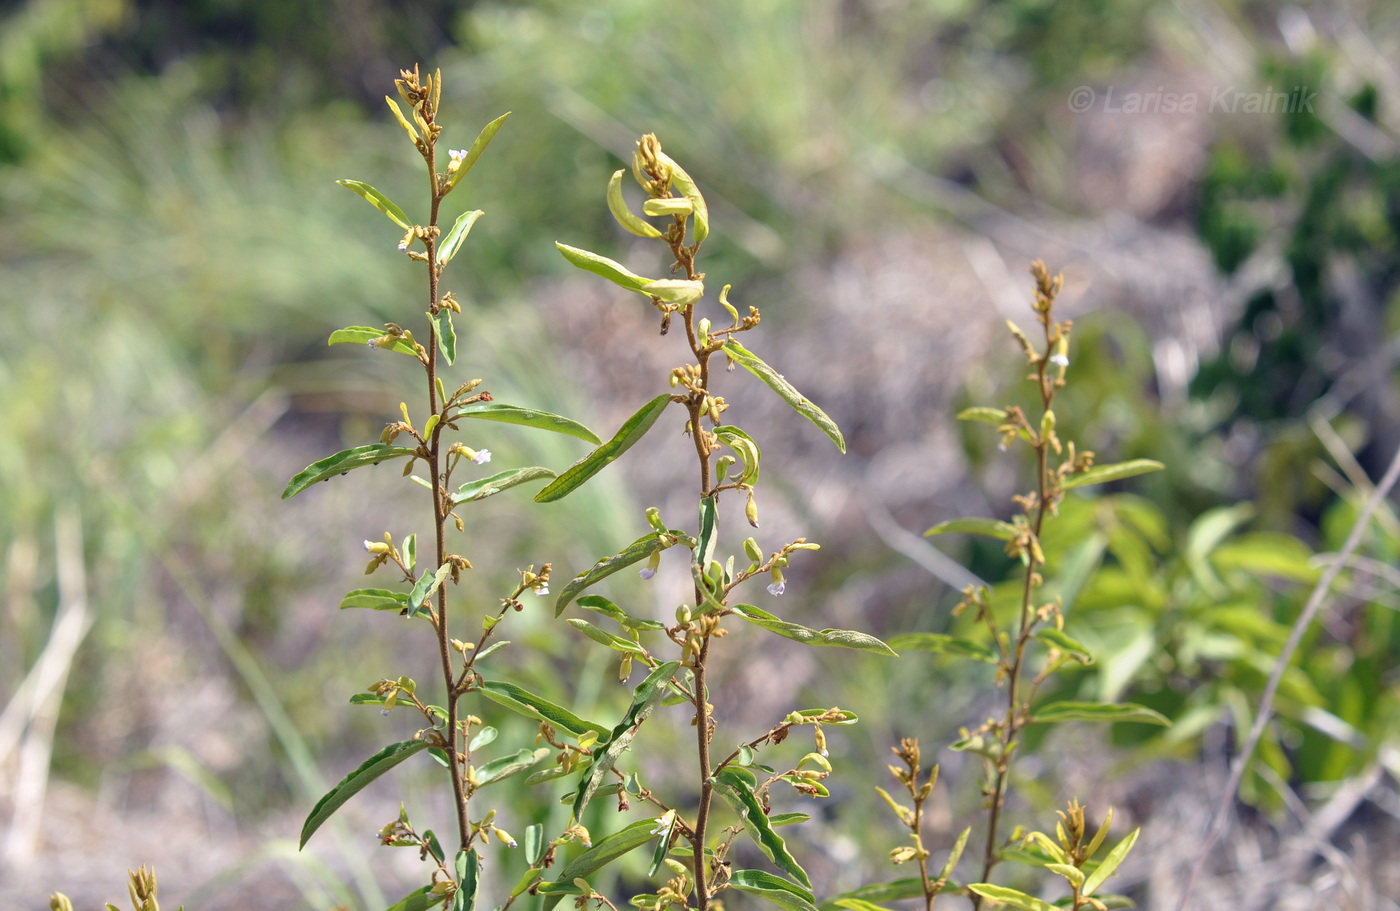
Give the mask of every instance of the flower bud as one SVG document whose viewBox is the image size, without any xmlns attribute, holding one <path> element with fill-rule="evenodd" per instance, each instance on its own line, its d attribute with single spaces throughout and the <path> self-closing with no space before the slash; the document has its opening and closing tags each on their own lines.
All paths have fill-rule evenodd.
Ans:
<svg viewBox="0 0 1400 911">
<path fill-rule="evenodd" d="M 745 508 L 745 516 L 750 525 L 755 528 L 759 528 L 758 513 L 753 491 L 750 487 L 748 491 L 748 499 Z"/>
</svg>

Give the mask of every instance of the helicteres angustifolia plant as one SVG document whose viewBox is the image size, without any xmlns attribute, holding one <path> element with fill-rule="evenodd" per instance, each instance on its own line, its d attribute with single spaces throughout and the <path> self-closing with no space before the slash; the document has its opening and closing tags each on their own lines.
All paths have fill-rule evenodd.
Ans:
<svg viewBox="0 0 1400 911">
<path fill-rule="evenodd" d="M 1003 837 L 1004 811 L 1024 733 L 1029 725 L 1075 721 L 1168 723 L 1160 714 L 1134 704 L 1059 701 L 1036 706 L 1037 693 L 1065 666 L 1093 664 L 1091 651 L 1065 631 L 1066 607 L 1063 591 L 1049 598 L 1043 591 L 1046 560 L 1040 537 L 1068 490 L 1118 480 L 1161 468 L 1161 463 L 1143 459 L 1095 467 L 1094 454 L 1059 436 L 1054 404 L 1068 372 L 1071 321 L 1056 321 L 1053 310 L 1064 280 L 1037 260 L 1030 269 L 1036 283 L 1033 307 L 1039 327 L 1036 342 L 1009 320 L 1007 326 L 1029 364 L 1035 402 L 1030 412 L 1018 406 L 969 408 L 958 417 L 994 425 L 1003 451 L 1019 443 L 1031 449 L 1033 488 L 1013 497 L 1019 512 L 1009 521 L 975 517 L 953 519 L 932 527 L 926 534 L 967 533 L 1003 540 L 1007 553 L 1021 564 L 1019 581 L 993 590 L 970 585 L 954 613 L 970 612 L 983 634 L 977 638 L 931 633 L 906 634 L 891 639 L 894 648 L 940 652 L 989 663 L 996 668 L 996 683 L 1005 688 L 1005 711 L 972 729 L 964 728 L 952 749 L 977 754 L 984 767 L 983 792 L 987 818 L 977 880 L 962 888 L 978 909 L 986 899 L 1036 911 L 1053 907 L 1023 892 L 988 882 L 996 865 L 1006 857 L 1021 860 L 1064 877 L 1072 889 L 1070 907 L 1104 907 L 1094 892 L 1127 854 L 1138 833 L 1129 834 L 1100 862 L 1094 856 L 1107 833 L 1111 809 L 1097 834 L 1086 842 L 1084 810 L 1075 800 L 1060 816 L 1055 838 L 1017 826 L 1010 837 Z M 922 838 L 923 808 L 937 778 L 937 765 L 924 776 L 918 742 L 910 738 L 894 749 L 902 765 L 889 767 L 913 802 L 909 807 L 882 790 L 881 794 L 910 832 L 911 844 L 891 852 L 895 863 L 917 861 L 921 873 L 916 885 L 930 910 L 937 895 L 949 885 L 972 829 L 962 831 L 938 877 L 931 875 Z"/>
<path fill-rule="evenodd" d="M 649 134 L 638 143 L 632 171 L 648 196 L 640 216 L 630 211 L 622 195 L 623 170 L 615 173 L 606 193 L 610 212 L 631 233 L 663 243 L 673 257 L 675 278 L 648 279 L 598 254 L 559 244 L 567 260 L 642 296 L 660 313 L 662 334 L 678 322 L 691 360 L 670 372 L 669 389 L 647 402 L 605 443 L 577 423 L 549 413 L 494 402 L 475 379 L 449 389 L 442 372 L 458 355 L 453 317 L 461 308 L 440 282 L 480 211 L 463 212 L 445 234 L 438 228 L 441 204 L 473 166 L 505 117 L 490 123 L 469 149 L 451 152 L 445 172 L 438 172 L 440 75 L 422 79 L 417 70 L 402 72 L 396 86 L 408 112 L 391 98 L 388 103 L 426 165 L 429 179 L 428 218 L 420 225 L 376 189 L 356 180 L 340 182 L 370 202 L 405 232 L 398 248 L 426 270 L 425 344 L 400 324 L 339 329 L 330 342 L 357 342 L 417 359 L 424 372 L 426 416 L 416 424 L 407 402 L 376 443 L 355 447 L 314 463 L 290 481 L 285 497 L 349 470 L 396 459 L 427 490 L 432 506 L 431 545 L 420 559 L 416 536 L 366 541 L 370 572 L 396 577 L 385 587 L 352 590 L 340 605 L 396 612 L 430 628 L 440 664 L 440 705 L 429 703 L 415 681 L 405 676 L 381 678 L 351 702 L 382 707 L 411 706 L 422 726 L 410 738 L 390 745 L 353 770 L 314 807 L 302 830 L 302 844 L 354 793 L 413 755 L 426 751 L 447 768 L 458 847 L 448 853 L 433 830 L 416 828 L 405 808 L 379 832 L 384 844 L 416 848 L 432 868 L 431 881 L 393 906 L 393 911 L 450 903 L 454 911 L 476 907 L 485 845 L 493 837 L 514 846 L 501 810 L 481 806 L 479 790 L 554 757 L 553 766 L 530 774 L 527 785 L 573 778 L 570 820 L 552 840 L 537 823 L 523 829 L 526 870 L 495 907 L 506 908 L 524 894 L 544 896 L 546 910 L 568 895 L 577 905 L 614 906 L 588 879 L 629 851 L 655 840 L 648 877 L 665 867 L 664 882 L 631 900 L 641 908 L 708 908 L 717 892 L 733 888 L 791 908 L 813 908 L 811 881 L 774 828 L 806 816 L 769 813 L 774 786 L 785 783 L 800 794 L 823 797 L 829 768 L 822 725 L 851 724 L 856 715 L 836 707 L 791 712 L 758 738 L 717 746 L 718 727 L 709 698 L 711 661 L 726 620 L 735 618 L 798 642 L 893 654 L 883 642 L 855 630 L 812 630 L 733 599 L 739 585 L 767 577 L 772 596 L 785 591 L 784 569 L 795 552 L 818 548 L 801 537 L 767 553 L 750 537 L 739 555 L 719 557 L 720 500 L 743 500 L 745 517 L 756 527 L 761 450 L 749 433 L 722 421 L 728 403 L 711 388 L 715 364 L 742 365 L 845 450 L 837 425 L 736 338 L 760 323 L 756 308 L 742 316 L 723 290 L 717 300 L 731 322 L 718 326 L 700 313 L 705 287 L 695 261 L 709 230 L 708 210 L 697 186 Z M 620 636 L 580 618 L 567 621 L 588 638 L 620 653 L 619 678 L 625 684 L 638 663 L 647 670 L 620 722 L 604 726 L 500 677 L 487 659 L 507 643 L 494 635 L 528 591 L 547 594 L 551 564 L 524 570 L 498 609 L 474 611 L 451 594 L 470 563 L 449 535 L 464 531 L 463 506 L 521 483 L 552 478 L 535 499 L 545 503 L 568 495 L 635 444 L 673 404 L 681 410 L 696 457 L 698 517 L 694 530 L 667 527 L 655 509 L 646 510 L 651 532 L 571 579 L 558 597 L 556 616 L 573 602 L 618 624 Z M 489 451 L 446 439 L 474 417 L 572 434 L 599 446 L 559 475 L 542 467 L 513 469 L 463 483 L 459 473 L 488 460 Z M 688 554 L 692 594 L 667 623 L 645 618 L 585 589 L 626 567 L 645 562 L 642 577 L 653 575 L 664 551 L 678 546 Z M 645 787 L 626 756 L 647 717 L 668 704 L 683 706 L 695 729 L 696 762 L 688 782 Z M 498 705 L 539 723 L 535 744 L 480 761 L 499 732 L 483 718 Z M 583 825 L 585 809 L 602 794 L 614 797 L 620 812 L 637 800 L 648 814 L 596 838 Z M 804 725 L 812 729 L 815 748 L 791 765 L 766 765 L 758 755 Z M 727 856 L 739 835 L 748 834 L 781 874 L 733 868 Z M 560 847 L 571 841 L 587 847 L 553 870 Z M 733 810 L 726 824 L 718 822 L 716 795 Z M 479 622 L 474 642 L 452 635 Z"/>
</svg>

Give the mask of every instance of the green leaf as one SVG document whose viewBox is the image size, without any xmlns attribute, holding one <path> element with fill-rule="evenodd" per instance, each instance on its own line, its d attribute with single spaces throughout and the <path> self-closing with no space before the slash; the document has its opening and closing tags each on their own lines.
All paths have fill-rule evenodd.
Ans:
<svg viewBox="0 0 1400 911">
<path fill-rule="evenodd" d="M 589 251 L 556 242 L 556 246 L 564 257 L 576 267 L 601 276 L 625 289 L 645 294 L 644 286 L 654 280 L 633 273 L 615 261 Z"/>
<path fill-rule="evenodd" d="M 594 846 L 564 866 L 555 882 L 541 884 L 540 891 L 548 895 L 544 903 L 544 911 L 548 911 L 556 905 L 563 894 L 577 894 L 579 890 L 573 883 L 573 879 L 586 878 L 613 861 L 656 837 L 656 819 L 642 819 L 598 841 Z M 551 885 L 555 889 L 545 889 Z"/>
<path fill-rule="evenodd" d="M 456 335 L 453 320 L 453 311 L 445 307 L 434 317 L 430 314 L 427 315 L 435 322 L 439 348 L 447 365 L 452 365 L 456 356 Z"/>
<path fill-rule="evenodd" d="M 1163 463 L 1148 459 L 1138 459 L 1119 463 L 1097 466 L 1083 473 L 1072 475 L 1066 478 L 1062 486 L 1066 490 L 1096 484 L 1105 483 L 1159 470 L 1165 467 Z"/>
<path fill-rule="evenodd" d="M 672 545 L 658 531 L 639 538 L 620 553 L 602 559 L 589 569 L 573 578 L 562 591 L 556 603 L 556 617 L 562 612 L 578 593 L 606 577 L 648 558 L 656 551 Z M 684 537 L 684 532 L 673 530 L 666 536 L 673 542 Z"/>
<path fill-rule="evenodd" d="M 412 456 L 416 450 L 404 447 L 381 444 L 372 444 L 344 450 L 310 465 L 292 478 L 280 497 L 284 500 L 296 495 L 318 482 L 348 471 L 392 459 Z"/>
<path fill-rule="evenodd" d="M 641 292 L 665 302 L 685 306 L 693 304 L 701 299 L 704 294 L 703 282 L 695 280 L 669 279 L 662 279 L 646 282 Z"/>
<path fill-rule="evenodd" d="M 1140 829 L 1135 829 L 1112 849 L 1109 854 L 1099 866 L 1088 877 L 1084 884 L 1082 891 L 1084 895 L 1092 895 L 1116 870 L 1132 849 L 1140 833 Z"/>
<path fill-rule="evenodd" d="M 955 655 L 993 664 L 997 664 L 999 659 L 992 650 L 978 643 L 944 634 L 926 633 L 906 633 L 890 638 L 889 643 L 890 647 L 901 652 L 913 650 Z"/>
<path fill-rule="evenodd" d="M 587 595 L 578 599 L 577 603 L 584 609 L 603 614 L 613 619 L 625 628 L 643 631 L 659 630 L 665 628 L 665 624 L 657 621 L 636 618 L 629 615 L 614 603 L 605 597 L 597 595 Z"/>
<path fill-rule="evenodd" d="M 625 202 L 622 190 L 624 169 L 617 169 L 610 179 L 607 191 L 607 202 L 611 213 L 620 226 L 634 235 L 651 238 L 658 238 L 663 235 L 658 229 L 632 212 Z"/>
<path fill-rule="evenodd" d="M 798 885 L 768 872 L 755 870 L 737 870 L 732 873 L 728 887 L 757 896 L 792 911 L 817 911 L 812 893 Z"/>
<path fill-rule="evenodd" d="M 744 430 L 732 425 L 722 425 L 714 428 L 714 434 L 742 460 L 745 469 L 737 479 L 741 483 L 755 484 L 759 480 L 761 451 L 756 442 Z"/>
<path fill-rule="evenodd" d="M 1308 546 L 1293 536 L 1280 533 L 1254 532 L 1240 535 L 1221 544 L 1209 554 L 1209 558 L 1220 571 L 1238 570 L 1254 576 L 1278 578 L 1313 585 L 1321 574 L 1321 568 L 1310 563 L 1314 555 Z"/>
<path fill-rule="evenodd" d="M 919 877 L 900 879 L 884 883 L 871 884 L 830 898 L 822 902 L 820 906 L 821 911 L 834 911 L 842 906 L 840 902 L 852 899 L 869 902 L 885 902 L 924 897 L 923 886 Z"/>
<path fill-rule="evenodd" d="M 699 502 L 698 546 L 693 557 L 693 562 L 701 568 L 707 567 L 712 559 L 717 543 L 716 525 L 717 521 L 717 509 L 714 497 L 703 497 Z"/>
<path fill-rule="evenodd" d="M 833 904 L 837 907 L 849 911 L 891 911 L 893 910 L 862 899 L 848 898 L 836 900 Z"/>
<path fill-rule="evenodd" d="M 582 819 L 587 804 L 617 760 L 635 737 L 641 725 L 653 712 L 667 691 L 672 676 L 680 667 L 680 662 L 673 660 L 658 665 L 634 690 L 632 702 L 625 716 L 613 729 L 606 747 L 601 753 L 595 752 L 592 765 L 584 775 L 576 796 L 573 809 L 575 819 Z"/>
<path fill-rule="evenodd" d="M 365 345 L 374 340 L 384 337 L 389 334 L 386 329 L 380 328 L 357 326 L 351 326 L 333 332 L 328 339 L 328 346 L 332 345 L 349 343 Z M 417 352 L 414 344 L 404 337 L 399 337 L 383 350 L 391 350 L 417 358 Z"/>
<path fill-rule="evenodd" d="M 357 180 L 343 179 L 335 182 L 350 190 L 363 198 L 382 212 L 401 228 L 408 230 L 413 227 L 409 218 L 402 209 L 373 187 L 368 184 Z"/>
<path fill-rule="evenodd" d="M 938 878 L 947 883 L 950 877 L 962 855 L 971 831 L 971 827 L 967 827 L 960 834 L 949 854 L 946 862 L 940 873 Z"/>
<path fill-rule="evenodd" d="M 544 846 L 543 825 L 538 823 L 529 825 L 526 829 L 524 839 L 525 855 L 528 865 L 535 866 L 543 855 Z"/>
<path fill-rule="evenodd" d="M 1003 409 L 988 407 L 971 407 L 958 413 L 957 419 L 965 421 L 975 421 L 999 426 L 1005 422 L 1007 417 L 1007 412 Z"/>
<path fill-rule="evenodd" d="M 446 190 L 450 190 L 456 186 L 466 174 L 472 169 L 505 121 L 512 113 L 507 112 L 487 124 L 480 132 L 461 161 L 456 171 L 449 175 L 446 182 Z"/>
<path fill-rule="evenodd" d="M 552 752 L 548 747 L 535 750 L 521 749 L 510 755 L 499 757 L 476 769 L 476 782 L 480 787 L 517 774 L 530 768 Z"/>
<path fill-rule="evenodd" d="M 519 484 L 538 479 L 555 477 L 555 473 L 547 468 L 539 467 L 529 467 L 502 471 L 488 477 L 469 482 L 461 486 L 452 497 L 453 505 L 459 505 L 467 502 L 481 500 Z"/>
<path fill-rule="evenodd" d="M 647 877 L 654 876 L 664 861 L 669 849 L 672 835 L 675 828 L 677 815 L 674 810 L 668 810 L 658 821 L 658 826 L 664 825 L 664 830 L 660 835 L 648 868 Z"/>
<path fill-rule="evenodd" d="M 950 533 L 976 534 L 1009 541 L 1018 534 L 1018 528 L 1010 523 L 982 517 L 964 517 L 950 520 L 937 524 L 925 532 L 924 537 Z"/>
<path fill-rule="evenodd" d="M 484 213 L 480 210 L 473 210 L 460 214 L 441 243 L 438 254 L 438 262 L 440 266 L 448 263 L 454 258 L 477 219 Z"/>
<path fill-rule="evenodd" d="M 788 851 L 783 838 L 774 831 L 762 805 L 754 793 L 757 783 L 756 777 L 745 769 L 731 767 L 720 770 L 713 778 L 721 794 L 734 808 L 739 815 L 748 834 L 759 846 L 765 855 L 783 872 L 807 889 L 812 889 L 808 875 Z"/>
<path fill-rule="evenodd" d="M 452 415 L 452 419 L 465 418 L 488 420 L 519 425 L 568 435 L 596 445 L 602 441 L 592 431 L 580 423 L 556 414 L 498 402 L 479 402 L 463 408 Z"/>
<path fill-rule="evenodd" d="M 313 833 L 348 800 L 370 783 L 416 753 L 428 747 L 428 742 L 412 740 L 392 744 L 368 759 L 343 779 L 318 801 L 304 823 L 301 834 L 299 847 L 303 848 Z"/>
<path fill-rule="evenodd" d="M 671 185 L 693 204 L 693 238 L 696 245 L 703 243 L 709 232 L 709 219 L 707 205 L 696 184 L 684 169 L 662 151 L 657 158 L 672 167 Z"/>
<path fill-rule="evenodd" d="M 729 357 L 759 378 L 783 399 L 788 405 L 819 427 L 833 442 L 841 453 L 845 453 L 846 445 L 843 437 L 835 422 L 813 403 L 804 397 L 780 374 L 736 341 L 731 340 L 724 343 L 723 350 Z"/>
<path fill-rule="evenodd" d="M 570 618 L 567 622 L 595 641 L 617 651 L 638 655 L 645 654 L 645 649 L 639 644 L 631 640 L 607 632 L 582 619 Z"/>
<path fill-rule="evenodd" d="M 1096 660 L 1086 646 L 1054 627 L 1042 627 L 1034 632 L 1034 638 L 1048 645 L 1061 650 L 1083 665 L 1091 665 Z"/>
<path fill-rule="evenodd" d="M 1031 723 L 1057 723 L 1074 721 L 1115 723 L 1132 722 L 1171 726 L 1170 720 L 1152 709 L 1134 703 L 1101 703 L 1064 701 L 1048 704 L 1034 711 Z"/>
<path fill-rule="evenodd" d="M 445 893 L 436 894 L 432 893 L 432 886 L 424 886 L 411 893 L 384 911 L 423 911 L 436 905 L 444 903 L 449 896 Z"/>
<path fill-rule="evenodd" d="M 409 597 L 406 593 L 390 591 L 383 589 L 358 589 L 349 592 L 345 595 L 339 605 L 340 609 L 357 608 L 364 608 L 376 610 L 403 610 L 408 604 Z"/>
<path fill-rule="evenodd" d="M 470 741 L 468 749 L 473 753 L 479 749 L 483 748 L 496 740 L 499 735 L 498 729 L 489 725 L 480 728 Z"/>
<path fill-rule="evenodd" d="M 825 629 L 818 631 L 779 618 L 752 605 L 740 604 L 732 608 L 734 613 L 753 624 L 781 636 L 813 646 L 834 646 L 855 649 L 897 658 L 897 654 L 891 647 L 874 636 L 859 631 L 840 629 Z"/>
<path fill-rule="evenodd" d="M 407 605 L 411 616 L 417 616 L 421 611 L 424 604 L 451 573 L 452 563 L 445 563 L 432 574 L 425 573 L 420 576 L 408 597 Z"/>
<path fill-rule="evenodd" d="M 1017 890 L 988 883 L 970 884 L 966 887 L 973 892 L 986 898 L 1026 911 L 1061 911 L 1057 907 L 1041 900 L 1028 895 Z"/>
<path fill-rule="evenodd" d="M 467 850 L 458 852 L 455 859 L 455 871 L 457 878 L 458 888 L 454 894 L 452 911 L 473 911 L 479 887 L 479 858 L 474 848 Z"/>
<path fill-rule="evenodd" d="M 589 731 L 596 732 L 602 738 L 609 736 L 609 729 L 600 724 L 582 719 L 568 710 L 510 683 L 494 681 L 484 681 L 479 688 L 483 695 L 521 715 L 540 721 L 548 722 L 551 726 L 577 737 Z"/>
<path fill-rule="evenodd" d="M 611 440 L 603 444 L 567 469 L 534 497 L 537 502 L 551 502 L 562 498 L 572 492 L 634 445 L 654 424 L 671 400 L 670 394 L 662 394 L 650 401 L 624 423 Z"/>
</svg>

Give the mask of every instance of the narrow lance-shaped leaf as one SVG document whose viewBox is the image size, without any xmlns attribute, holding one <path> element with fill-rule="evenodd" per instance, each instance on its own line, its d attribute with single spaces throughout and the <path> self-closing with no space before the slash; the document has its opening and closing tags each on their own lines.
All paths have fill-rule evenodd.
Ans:
<svg viewBox="0 0 1400 911">
<path fill-rule="evenodd" d="M 513 684 L 499 681 L 485 681 L 478 688 L 483 695 L 521 715 L 540 721 L 548 722 L 552 726 L 575 737 L 579 737 L 590 731 L 595 732 L 602 739 L 610 735 L 609 729 L 598 723 L 583 719 L 568 710 Z"/>
<path fill-rule="evenodd" d="M 603 277 L 624 289 L 645 294 L 644 287 L 654 280 L 635 274 L 615 261 L 583 249 L 556 242 L 556 246 L 567 260 L 576 267 Z"/>
<path fill-rule="evenodd" d="M 665 628 L 665 624 L 658 621 L 637 618 L 628 614 L 621 608 L 607 598 L 597 595 L 588 595 L 578 599 L 579 606 L 587 610 L 593 611 L 608 616 L 625 628 L 639 630 L 659 630 Z"/>
<path fill-rule="evenodd" d="M 610 179 L 607 192 L 607 200 L 610 211 L 620 226 L 634 235 L 650 238 L 658 238 L 663 235 L 657 228 L 631 211 L 624 198 L 622 190 L 624 169 L 617 169 Z"/>
<path fill-rule="evenodd" d="M 1078 662 L 1084 665 L 1092 665 L 1095 660 L 1088 648 L 1062 631 L 1050 626 L 1036 630 L 1034 637 L 1038 640 L 1061 650 Z"/>
<path fill-rule="evenodd" d="M 784 840 L 772 828 L 764 808 L 754 793 L 757 783 L 755 776 L 744 768 L 724 768 L 713 777 L 721 794 L 739 814 L 746 831 L 769 859 L 781 870 L 805 888 L 810 889 L 812 884 L 805 871 L 787 850 Z"/>
<path fill-rule="evenodd" d="M 883 883 L 870 884 L 823 901 L 820 906 L 820 911 L 834 911 L 842 906 L 843 901 L 852 899 L 865 902 L 878 902 L 897 901 L 905 899 L 920 898 L 924 896 L 922 879 L 918 877 L 911 877 Z"/>
<path fill-rule="evenodd" d="M 987 883 L 969 884 L 967 888 L 973 892 L 984 897 L 1024 911 L 1061 911 L 1056 906 L 1034 897 L 1028 895 L 1017 890 Z"/>
<path fill-rule="evenodd" d="M 1092 895 L 1117 869 L 1132 849 L 1140 833 L 1140 829 L 1135 829 L 1112 849 L 1109 854 L 1099 866 L 1088 877 L 1084 883 L 1082 891 L 1084 895 Z"/>
<path fill-rule="evenodd" d="M 408 230 L 414 226 L 404 211 L 375 188 L 366 183 L 356 180 L 343 179 L 335 181 L 340 185 L 350 190 L 363 198 L 382 212 L 401 228 Z"/>
<path fill-rule="evenodd" d="M 474 848 L 458 852 L 454 864 L 458 885 L 453 897 L 452 911 L 470 911 L 474 908 L 479 886 L 479 858 Z"/>
<path fill-rule="evenodd" d="M 735 870 L 730 878 L 729 887 L 754 895 L 792 911 L 817 911 L 812 893 L 798 885 L 768 872 L 755 870 Z"/>
<path fill-rule="evenodd" d="M 965 517 L 948 520 L 932 527 L 925 532 L 923 536 L 932 536 L 951 533 L 975 534 L 1003 540 L 1010 540 L 1018 534 L 1016 526 L 1010 523 L 983 517 Z"/>
<path fill-rule="evenodd" d="M 451 573 L 451 563 L 445 563 L 432 574 L 424 573 L 417 581 L 413 589 L 408 596 L 408 606 L 411 616 L 416 616 L 422 608 L 424 604 Z"/>
<path fill-rule="evenodd" d="M 482 210 L 472 210 L 461 214 L 455 221 L 453 226 L 443 240 L 439 249 L 438 259 L 439 265 L 445 265 L 453 259 L 469 234 L 476 220 L 484 214 Z"/>
<path fill-rule="evenodd" d="M 583 484 L 639 441 L 656 421 L 670 402 L 670 394 L 662 394 L 651 400 L 625 422 L 612 439 L 602 445 L 567 469 L 535 496 L 536 502 L 551 502 L 562 498 Z"/>
<path fill-rule="evenodd" d="M 539 885 L 539 891 L 547 896 L 544 905 L 545 911 L 553 908 L 564 894 L 577 894 L 580 890 L 574 884 L 574 879 L 585 878 L 657 836 L 655 819 L 642 819 L 598 841 L 593 847 L 577 857 L 561 870 L 556 881 Z"/>
<path fill-rule="evenodd" d="M 555 477 L 555 473 L 549 469 L 538 466 L 505 470 L 485 478 L 463 484 L 451 498 L 455 506 L 467 502 L 481 500 L 507 489 L 534 480 Z"/>
<path fill-rule="evenodd" d="M 448 898 L 448 893 L 434 893 L 431 886 L 423 886 L 397 902 L 385 909 L 385 911 L 423 911 L 427 909 L 446 902 Z"/>
<path fill-rule="evenodd" d="M 626 715 L 614 728 L 606 748 L 595 753 L 591 767 L 585 772 L 573 806 L 574 819 L 580 819 L 588 803 L 618 759 L 638 733 L 639 727 L 653 712 L 666 692 L 672 676 L 680 668 L 680 662 L 673 660 L 659 665 L 635 688 L 632 702 Z"/>
<path fill-rule="evenodd" d="M 846 451 L 845 441 L 835 422 L 818 407 L 804 396 L 784 378 L 763 361 L 736 341 L 731 340 L 724 343 L 723 350 L 726 355 L 755 375 L 775 392 L 791 407 L 818 427 L 831 439 L 841 453 Z"/>
<path fill-rule="evenodd" d="M 370 783 L 413 755 L 429 746 L 426 741 L 405 741 L 390 745 L 368 759 L 348 775 L 317 802 L 304 824 L 300 838 L 300 847 L 304 847 L 311 835 L 344 803 Z"/>
<path fill-rule="evenodd" d="M 958 413 L 957 419 L 967 421 L 976 421 L 999 426 L 1006 422 L 1007 412 L 1003 409 L 979 406 L 966 409 Z"/>
<path fill-rule="evenodd" d="M 536 750 L 520 749 L 515 753 L 495 759 L 476 769 L 475 781 L 478 786 L 483 786 L 523 772 L 553 752 L 548 748 L 541 748 Z"/>
<path fill-rule="evenodd" d="M 497 402 L 475 403 L 453 413 L 451 419 L 464 418 L 494 421 L 545 430 L 574 437 L 596 445 L 602 442 L 595 433 L 580 423 L 559 415 L 526 407 Z"/>
<path fill-rule="evenodd" d="M 617 651 L 635 655 L 641 655 L 646 652 L 641 645 L 633 641 L 605 631 L 582 619 L 570 618 L 567 622 L 591 639 Z"/>
<path fill-rule="evenodd" d="M 416 450 L 404 447 L 380 444 L 372 444 L 344 450 L 312 464 L 291 479 L 281 495 L 281 499 L 287 499 L 303 491 L 315 483 L 352 470 L 384 461 L 413 455 Z"/>
<path fill-rule="evenodd" d="M 374 340 L 386 337 L 387 330 L 380 328 L 357 326 L 351 326 L 333 332 L 328 339 L 328 346 L 351 343 L 364 345 Z M 393 351 L 417 358 L 417 351 L 413 344 L 406 337 L 398 337 L 383 349 Z"/>
<path fill-rule="evenodd" d="M 594 566 L 575 577 L 564 587 L 556 603 L 556 616 L 560 614 L 579 593 L 601 580 L 627 567 L 647 559 L 654 553 L 686 538 L 683 531 L 673 529 L 664 536 L 658 532 L 653 532 L 638 539 L 621 552 L 598 561 Z"/>
<path fill-rule="evenodd" d="M 407 593 L 398 592 L 382 589 L 358 589 L 349 592 L 344 596 L 339 606 L 341 609 L 356 608 L 363 608 L 377 610 L 391 610 L 398 611 L 404 609 L 408 605 L 409 597 Z"/>
<path fill-rule="evenodd" d="M 1171 721 L 1161 714 L 1147 707 L 1132 703 L 1102 703 L 1061 701 L 1049 704 L 1035 710 L 1030 723 L 1053 723 L 1077 721 L 1111 723 L 1132 722 L 1171 726 Z"/>
<path fill-rule="evenodd" d="M 429 314 L 435 324 L 439 348 L 447 364 L 452 365 L 455 360 L 457 339 L 453 319 L 453 311 L 445 307 L 434 317 Z"/>
<path fill-rule="evenodd" d="M 472 169 L 505 121 L 512 112 L 507 112 L 487 124 L 480 132 L 461 160 L 456 170 L 447 178 L 446 189 L 450 190 L 457 185 L 466 174 Z"/>
<path fill-rule="evenodd" d="M 672 170 L 671 185 L 693 204 L 694 243 L 698 245 L 704 242 L 709 232 L 709 219 L 707 205 L 695 182 L 683 168 L 663 152 L 658 154 L 659 159 L 670 166 Z"/>
<path fill-rule="evenodd" d="M 994 664 L 998 663 L 998 658 L 992 650 L 978 643 L 944 634 L 926 633 L 907 633 L 892 637 L 889 643 L 890 647 L 899 651 L 924 651 L 956 655 Z"/>
<path fill-rule="evenodd" d="M 1067 477 L 1062 486 L 1065 490 L 1096 484 L 1105 483 L 1160 470 L 1165 467 L 1163 463 L 1148 459 L 1139 459 L 1093 467 L 1087 471 Z"/>
<path fill-rule="evenodd" d="M 698 539 L 699 544 L 694 554 L 694 562 L 703 569 L 708 566 L 713 557 L 717 542 L 717 505 L 714 497 L 704 497 L 699 502 L 699 516 Z"/>
<path fill-rule="evenodd" d="M 813 646 L 831 646 L 855 649 L 897 658 L 897 654 L 891 647 L 874 636 L 859 631 L 840 629 L 813 630 L 804 626 L 783 620 L 752 605 L 742 604 L 732 607 L 733 612 L 747 621 L 784 637 Z"/>
</svg>

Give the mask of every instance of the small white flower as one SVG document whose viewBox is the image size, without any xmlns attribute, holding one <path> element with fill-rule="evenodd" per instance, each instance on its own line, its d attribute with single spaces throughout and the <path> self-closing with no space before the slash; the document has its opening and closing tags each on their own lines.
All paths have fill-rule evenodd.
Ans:
<svg viewBox="0 0 1400 911">
<path fill-rule="evenodd" d="M 482 449 L 477 451 L 471 460 L 480 466 L 490 462 L 492 454 L 488 449 Z"/>
<path fill-rule="evenodd" d="M 549 588 L 547 583 L 534 587 L 534 593 L 538 596 L 545 596 L 549 594 Z"/>
<path fill-rule="evenodd" d="M 655 576 L 657 569 L 650 567 L 643 567 L 639 572 L 639 576 L 644 580 L 649 580 Z"/>
<path fill-rule="evenodd" d="M 1066 354 L 1057 353 L 1050 357 L 1050 363 L 1062 368 L 1067 368 L 1070 362 Z"/>
<path fill-rule="evenodd" d="M 405 240 L 405 242 L 400 242 L 397 246 L 398 251 L 402 252 L 406 252 L 408 249 L 408 244 Z"/>
<path fill-rule="evenodd" d="M 785 580 L 779 580 L 767 586 L 767 590 L 771 595 L 776 596 L 783 594 L 785 590 Z"/>
<path fill-rule="evenodd" d="M 465 149 L 449 149 L 449 155 L 451 159 L 460 161 L 466 157 L 469 151 Z"/>
<path fill-rule="evenodd" d="M 364 549 L 368 552 L 373 553 L 374 546 L 376 542 L 371 541 L 366 539 L 363 543 Z"/>
</svg>

